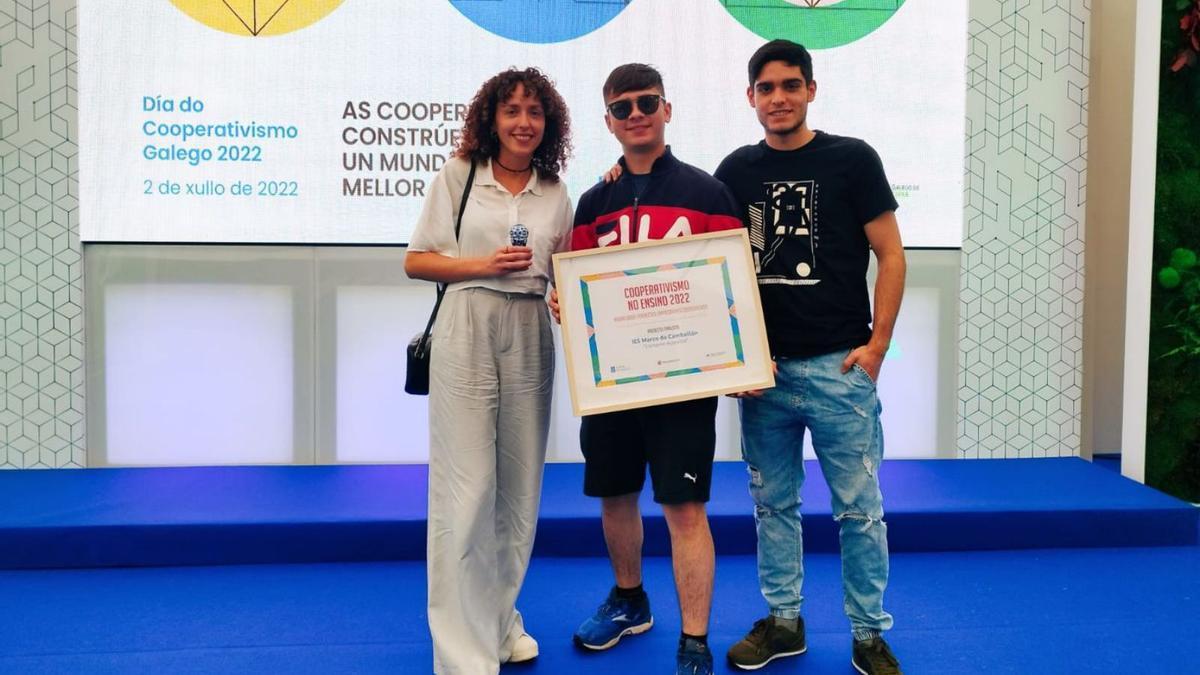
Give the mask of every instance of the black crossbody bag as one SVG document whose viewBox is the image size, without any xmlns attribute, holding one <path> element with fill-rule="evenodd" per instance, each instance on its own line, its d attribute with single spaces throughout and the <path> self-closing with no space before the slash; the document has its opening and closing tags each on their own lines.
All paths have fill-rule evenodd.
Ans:
<svg viewBox="0 0 1200 675">
<path fill-rule="evenodd" d="M 431 340 L 431 332 L 446 290 L 446 284 L 439 283 L 437 287 L 437 297 L 425 330 L 413 337 L 407 348 L 407 365 L 404 389 L 406 393 L 414 395 L 429 395 Z M 455 238 L 458 242 L 463 216 L 476 172 L 476 165 L 473 159 L 462 196 L 455 226 Z"/>
</svg>

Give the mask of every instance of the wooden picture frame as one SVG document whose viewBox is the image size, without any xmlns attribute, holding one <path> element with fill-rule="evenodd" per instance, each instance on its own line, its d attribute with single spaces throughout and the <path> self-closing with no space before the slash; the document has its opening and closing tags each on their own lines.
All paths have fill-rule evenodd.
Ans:
<svg viewBox="0 0 1200 675">
<path fill-rule="evenodd" d="M 559 301 L 564 350 L 574 414 L 581 416 L 773 387 L 774 378 L 753 260 L 746 231 L 741 229 L 555 254 L 554 265 Z"/>
</svg>

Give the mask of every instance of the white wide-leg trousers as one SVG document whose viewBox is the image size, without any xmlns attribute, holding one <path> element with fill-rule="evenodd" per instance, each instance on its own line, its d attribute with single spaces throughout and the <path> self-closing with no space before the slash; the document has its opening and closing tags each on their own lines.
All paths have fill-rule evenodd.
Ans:
<svg viewBox="0 0 1200 675">
<path fill-rule="evenodd" d="M 439 313 L 432 344 L 429 409 L 430 431 L 428 530 L 428 614 L 434 649 L 434 671 L 440 675 L 493 675 L 510 655 L 513 643 L 525 630 L 515 603 L 528 566 L 536 527 L 548 433 L 554 369 L 554 349 L 549 314 L 543 298 L 475 288 L 447 293 Z"/>
</svg>

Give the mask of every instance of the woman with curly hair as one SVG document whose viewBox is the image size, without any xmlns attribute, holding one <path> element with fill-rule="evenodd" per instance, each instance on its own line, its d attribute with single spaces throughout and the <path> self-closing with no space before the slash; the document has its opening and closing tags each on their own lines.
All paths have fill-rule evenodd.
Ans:
<svg viewBox="0 0 1200 675">
<path fill-rule="evenodd" d="M 559 176 L 570 150 L 570 128 L 567 107 L 549 79 L 535 68 L 505 70 L 484 83 L 470 104 L 459 146 L 431 185 L 406 256 L 407 275 L 448 285 L 432 338 L 429 411 L 428 608 L 436 673 L 497 673 L 500 663 L 530 660 L 538 655 L 538 644 L 526 632 L 515 602 L 527 569 L 536 526 L 548 432 L 554 367 L 551 325 L 544 299 L 551 276 L 551 254 L 569 249 L 573 208 Z M 465 204 L 457 237 L 455 229 L 460 204 Z M 469 176 L 474 176 L 467 201 L 462 200 Z"/>
</svg>

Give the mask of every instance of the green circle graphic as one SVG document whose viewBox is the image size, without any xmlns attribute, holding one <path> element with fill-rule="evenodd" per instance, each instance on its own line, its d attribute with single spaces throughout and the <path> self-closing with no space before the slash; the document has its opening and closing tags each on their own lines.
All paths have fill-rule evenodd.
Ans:
<svg viewBox="0 0 1200 675">
<path fill-rule="evenodd" d="M 900 9 L 906 0 L 824 0 L 798 0 L 791 2 L 784 0 L 722 0 L 722 4 L 729 13 L 744 26 L 765 39 L 786 38 L 802 44 L 810 49 L 824 49 L 842 46 L 861 39 L 883 25 Z"/>
</svg>

